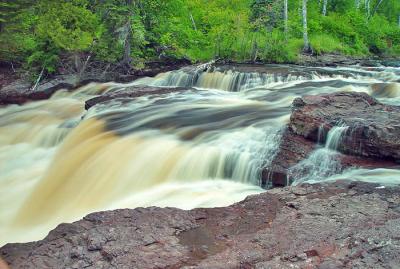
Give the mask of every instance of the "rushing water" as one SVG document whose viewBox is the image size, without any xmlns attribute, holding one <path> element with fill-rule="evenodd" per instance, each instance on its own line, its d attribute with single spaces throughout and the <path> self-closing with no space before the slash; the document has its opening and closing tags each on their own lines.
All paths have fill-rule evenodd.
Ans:
<svg viewBox="0 0 400 269">
<path fill-rule="evenodd" d="M 278 148 L 282 131 L 289 119 L 291 103 L 296 96 L 342 91 L 355 91 L 366 92 L 387 103 L 400 104 L 400 69 L 347 67 L 339 68 L 305 68 L 289 66 L 272 66 L 263 69 L 259 67 L 249 70 L 222 69 L 205 72 L 194 67 L 158 75 L 154 78 L 144 78 L 128 84 L 90 84 L 73 92 L 61 91 L 48 100 L 29 103 L 22 106 L 9 106 L 0 108 L 0 243 L 35 240 L 42 238 L 59 223 L 76 220 L 91 212 L 116 208 L 146 206 L 172 206 L 187 209 L 197 207 L 228 205 L 263 190 L 259 186 L 261 171 L 272 159 Z M 334 129 L 328 136 L 328 143 L 291 170 L 296 183 L 307 181 L 312 182 L 342 178 L 385 182 L 389 184 L 400 183 L 400 173 L 396 170 L 383 169 L 346 171 L 339 175 L 340 168 L 335 160 L 336 150 L 344 126 Z M 192 90 L 138 97 L 130 100 L 117 100 L 94 106 L 87 113 L 84 109 L 84 101 L 105 92 L 114 92 L 135 85 L 196 87 Z"/>
</svg>

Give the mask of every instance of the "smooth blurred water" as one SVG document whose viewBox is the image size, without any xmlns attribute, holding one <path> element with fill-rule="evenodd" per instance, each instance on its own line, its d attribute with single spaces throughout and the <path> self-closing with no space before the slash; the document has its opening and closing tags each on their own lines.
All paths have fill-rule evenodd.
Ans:
<svg viewBox="0 0 400 269">
<path fill-rule="evenodd" d="M 72 93 L 61 91 L 48 100 L 29 103 L 22 106 L 9 106 L 0 108 L 0 226 L 1 230 L 0 245 L 9 242 L 37 240 L 42 238 L 59 223 L 76 220 L 91 212 L 117 208 L 158 205 L 185 208 L 225 206 L 243 199 L 248 195 L 263 192 L 259 186 L 262 168 L 269 164 L 278 150 L 282 131 L 289 120 L 291 103 L 297 96 L 344 91 L 356 91 L 369 93 L 385 103 L 400 104 L 400 70 L 395 68 L 368 68 L 354 67 L 332 68 L 305 68 L 293 66 L 272 66 L 261 72 L 242 72 L 222 69 L 204 72 L 194 68 L 188 68 L 158 75 L 154 78 L 143 78 L 128 84 L 107 83 L 103 84 L 91 83 Z M 399 171 L 386 169 L 342 171 L 335 160 L 335 150 L 340 140 L 340 129 L 332 133 L 329 145 L 312 153 L 309 158 L 291 169 L 295 182 L 317 182 L 339 178 L 345 178 L 392 184 L 398 184 Z M 137 85 L 196 87 L 192 90 L 138 97 L 130 100 L 116 100 L 94 106 L 88 111 L 84 111 L 85 100 L 106 92 L 117 92 Z"/>
</svg>

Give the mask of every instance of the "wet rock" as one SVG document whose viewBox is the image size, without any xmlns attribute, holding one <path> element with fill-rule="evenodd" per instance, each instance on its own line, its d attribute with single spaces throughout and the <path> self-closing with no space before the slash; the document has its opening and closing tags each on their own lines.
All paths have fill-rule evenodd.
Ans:
<svg viewBox="0 0 400 269">
<path fill-rule="evenodd" d="M 262 172 L 262 186 L 268 188 L 290 185 L 294 179 L 289 176 L 292 168 L 309 157 L 317 149 L 324 147 L 328 132 L 335 126 L 345 125 L 349 128 L 343 133 L 338 145 L 338 150 L 342 153 L 334 156 L 338 164 L 335 168 L 337 173 L 349 168 L 397 168 L 400 155 L 400 111 L 399 107 L 382 104 L 368 94 L 343 92 L 331 94 L 307 96 L 293 100 L 293 110 L 289 126 L 284 132 L 279 149 L 273 160 Z M 307 175 L 307 167 L 295 170 L 298 178 Z"/>
<path fill-rule="evenodd" d="M 4 262 L 0 257 L 0 268 L 3 269 L 9 269 L 8 264 L 7 266 L 6 262 Z"/>
<path fill-rule="evenodd" d="M 385 160 L 400 161 L 400 116 L 400 107 L 382 104 L 372 97 L 364 93 L 346 92 L 313 96 L 306 96 L 295 100 L 289 126 L 290 130 L 294 133 L 314 142 L 321 141 L 323 144 L 326 140 L 328 132 L 335 126 L 347 126 L 348 128 L 343 134 L 340 142 L 338 146 L 338 150 L 343 153 L 356 156 Z"/>
<path fill-rule="evenodd" d="M 192 63 L 186 59 L 182 59 L 180 60 L 173 60 L 147 63 L 145 68 L 138 70 L 121 70 L 109 71 L 102 69 L 92 70 L 90 72 L 83 74 L 78 78 L 76 74 L 62 74 L 43 80 L 34 91 L 32 90 L 33 86 L 31 82 L 25 79 L 20 78 L 16 75 L 12 77 L 11 81 L 0 76 L 0 105 L 17 104 L 23 104 L 29 101 L 45 100 L 49 98 L 57 91 L 61 89 L 71 90 L 80 86 L 93 82 L 107 82 L 112 81 L 124 83 L 133 81 L 139 78 L 146 77 L 153 77 L 160 73 L 175 70 Z M 7 73 L 11 72 L 8 68 Z"/>
<path fill-rule="evenodd" d="M 106 74 L 103 78 L 99 81 L 98 76 L 90 77 L 86 78 L 86 81 L 106 82 L 108 81 L 125 82 L 130 82 L 143 77 L 153 77 L 159 74 L 179 69 L 183 67 L 192 65 L 191 61 L 187 59 L 169 59 L 165 61 L 160 61 L 150 62 L 146 63 L 145 68 L 138 70 L 133 70 L 127 73 L 116 72 L 116 73 L 111 72 Z M 103 73 L 101 69 L 101 73 Z"/>
<path fill-rule="evenodd" d="M 359 65 L 369 67 L 376 67 L 381 66 L 396 67 L 400 66 L 400 61 L 395 58 L 389 58 L 385 59 L 381 57 L 368 57 L 370 58 L 362 57 L 351 57 L 346 55 L 336 54 L 328 54 L 318 55 L 302 54 L 297 61 L 297 64 L 308 66 L 328 66 L 355 65 Z"/>
<path fill-rule="evenodd" d="M 176 87 L 174 88 L 162 88 L 158 87 L 140 86 L 135 86 L 133 87 L 129 87 L 125 89 L 114 92 L 106 93 L 97 97 L 90 99 L 85 102 L 85 109 L 88 110 L 93 106 L 97 104 L 106 102 L 117 99 L 128 101 L 138 97 L 149 95 L 160 95 L 191 90 L 195 90 L 191 88 Z"/>
<path fill-rule="evenodd" d="M 400 201 L 400 187 L 378 188 L 376 184 L 342 181 L 326 184 L 306 185 L 271 190 L 259 195 L 251 196 L 239 203 L 223 208 L 196 209 L 188 211 L 171 208 L 146 208 L 128 209 L 94 213 L 75 223 L 60 225 L 43 240 L 34 243 L 16 244 L 8 244 L 0 249 L 0 255 L 13 268 L 271 268 L 395 268 L 400 262 L 400 212 L 389 205 L 396 201 Z"/>
<path fill-rule="evenodd" d="M 296 178 L 290 177 L 291 169 L 295 166 L 306 159 L 311 155 L 313 151 L 320 147 L 315 143 L 301 136 L 293 134 L 293 131 L 287 130 L 282 139 L 279 150 L 270 164 L 262 170 L 261 185 L 266 189 L 291 185 Z M 388 168 L 399 168 L 398 164 L 390 160 L 383 160 L 347 155 L 338 153 L 336 159 L 338 162 L 338 170 L 334 172 L 339 173 L 350 168 L 363 168 L 367 169 Z M 296 176 L 300 177 L 306 176 L 308 171 L 304 170 L 304 171 Z"/>
<path fill-rule="evenodd" d="M 2 88 L 0 91 L 0 105 L 17 104 L 23 104 L 29 101 L 45 100 L 49 98 L 57 91 L 63 89 L 69 90 L 74 88 L 76 85 L 75 80 L 73 76 L 59 76 L 50 80 L 46 80 L 38 85 L 35 90 L 30 83 L 25 80 L 21 79 L 15 81 Z"/>
<path fill-rule="evenodd" d="M 307 158 L 312 151 L 316 149 L 317 145 L 313 142 L 308 140 L 301 136 L 295 134 L 289 129 L 284 131 L 278 153 L 275 156 L 271 164 L 263 170 L 262 175 L 262 185 L 267 188 L 272 187 L 277 187 L 289 185 L 287 173 L 289 168 L 295 165 L 301 161 Z"/>
</svg>

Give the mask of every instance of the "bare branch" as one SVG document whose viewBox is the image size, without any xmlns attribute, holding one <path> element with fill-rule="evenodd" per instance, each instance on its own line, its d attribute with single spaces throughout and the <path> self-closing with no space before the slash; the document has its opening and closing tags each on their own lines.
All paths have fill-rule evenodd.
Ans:
<svg viewBox="0 0 400 269">
<path fill-rule="evenodd" d="M 40 82 L 44 72 L 44 67 L 43 67 L 38 77 L 34 86 L 31 90 L 34 91 L 36 90 Z"/>
</svg>

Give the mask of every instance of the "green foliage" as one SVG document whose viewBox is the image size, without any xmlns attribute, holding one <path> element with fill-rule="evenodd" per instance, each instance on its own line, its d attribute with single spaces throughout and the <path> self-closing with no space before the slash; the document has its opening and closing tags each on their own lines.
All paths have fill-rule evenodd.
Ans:
<svg viewBox="0 0 400 269">
<path fill-rule="evenodd" d="M 151 0 L 4 0 L 0 4 L 0 60 L 19 63 L 36 72 L 44 68 L 48 73 L 55 72 L 61 66 L 74 66 L 74 71 L 79 71 L 78 62 L 82 62 L 90 56 L 91 61 L 97 61 L 141 67 L 147 61 L 166 59 L 186 58 L 194 61 L 205 61 L 215 58 L 222 58 L 240 61 L 259 60 L 270 62 L 295 62 L 303 47 L 302 34 L 301 1 L 288 0 L 289 9 L 288 32 L 284 33 L 283 0 L 171 0 L 165 1 Z M 308 1 L 308 30 L 311 44 L 316 54 L 339 53 L 354 55 L 400 55 L 400 28 L 397 23 L 400 12 L 400 0 L 385 0 L 379 4 L 379 0 L 371 0 L 369 11 L 363 3 L 357 8 L 354 0 L 328 0 L 327 16 L 322 16 L 322 1 Z"/>
<path fill-rule="evenodd" d="M 317 35 L 311 36 L 310 40 L 312 47 L 317 55 L 320 55 L 326 53 L 339 53 L 344 52 L 343 45 L 336 39 L 334 37 L 327 34 L 321 34 Z"/>
<path fill-rule="evenodd" d="M 264 44 L 261 52 L 260 59 L 267 62 L 282 63 L 292 63 L 296 61 L 298 55 L 303 47 L 303 43 L 302 39 L 293 39 L 287 40 L 282 32 L 278 30 L 276 30 L 269 33 L 261 34 L 261 37 L 258 41 L 259 44 Z"/>
<path fill-rule="evenodd" d="M 251 20 L 256 29 L 261 29 L 266 28 L 271 31 L 273 29 L 282 26 L 281 22 L 283 18 L 282 1 L 266 0 L 253 0 L 251 6 Z"/>
<path fill-rule="evenodd" d="M 38 8 L 39 17 L 35 31 L 40 39 L 47 40 L 57 48 L 67 51 L 85 51 L 91 46 L 96 36 L 98 24 L 96 15 L 87 9 L 86 8 L 86 4 L 84 0 L 66 1 L 57 1 L 57 2 L 49 0 L 50 1 L 42 1 Z"/>
<path fill-rule="evenodd" d="M 131 46 L 131 56 L 136 59 L 139 59 L 143 54 L 143 47 L 147 44 L 145 36 L 146 32 L 143 22 L 142 17 L 139 15 L 141 11 L 138 5 L 132 1 L 122 0 L 96 0 L 92 5 L 98 17 L 101 22 L 99 34 L 94 51 L 97 59 L 104 60 L 110 62 L 116 62 L 122 59 L 125 41 L 129 42 Z M 147 3 L 152 3 L 152 1 L 147 1 Z"/>
<path fill-rule="evenodd" d="M 381 54 L 385 52 L 393 41 L 390 37 L 393 30 L 391 26 L 385 18 L 380 16 L 373 16 L 370 20 L 367 26 L 365 33 L 364 39 L 365 43 L 369 48 L 370 52 L 377 54 Z M 399 40 L 398 36 L 396 40 Z"/>
</svg>

